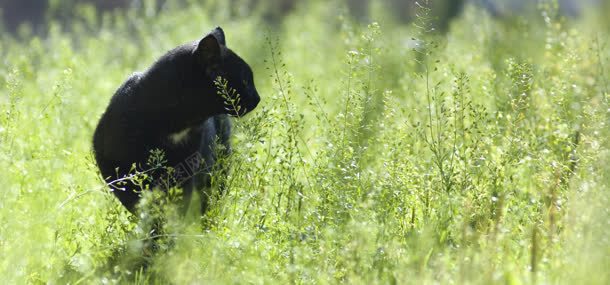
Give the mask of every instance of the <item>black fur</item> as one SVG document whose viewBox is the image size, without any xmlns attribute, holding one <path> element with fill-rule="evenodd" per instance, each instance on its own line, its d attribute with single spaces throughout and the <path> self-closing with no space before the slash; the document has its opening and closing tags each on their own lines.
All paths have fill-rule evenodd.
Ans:
<svg viewBox="0 0 610 285">
<path fill-rule="evenodd" d="M 179 46 L 158 59 L 149 69 L 141 73 L 135 73 L 119 87 L 101 118 L 95 131 L 93 141 L 95 156 L 101 174 L 123 205 L 132 212 L 140 198 L 139 191 L 140 187 L 128 179 L 121 183 L 114 182 L 132 173 L 131 169 L 134 162 L 138 171 L 145 171 L 150 167 L 146 163 L 152 150 L 159 149 L 164 151 L 168 166 L 172 166 L 178 171 L 187 170 L 186 180 L 177 179 L 184 189 L 185 196 L 189 197 L 192 190 L 210 183 L 203 176 L 194 174 L 209 171 L 214 163 L 214 142 L 218 141 L 224 146 L 225 150 L 229 150 L 230 122 L 227 115 L 244 115 L 256 107 L 260 99 L 253 82 L 252 72 L 248 64 L 226 46 L 224 32 L 219 26 L 200 40 Z M 228 109 L 214 82 L 218 75 L 228 80 L 228 87 L 234 89 L 240 96 L 240 112 Z M 172 139 L 171 134 L 181 133 L 185 139 L 176 143 Z M 162 173 L 151 173 L 154 180 L 160 180 Z"/>
</svg>

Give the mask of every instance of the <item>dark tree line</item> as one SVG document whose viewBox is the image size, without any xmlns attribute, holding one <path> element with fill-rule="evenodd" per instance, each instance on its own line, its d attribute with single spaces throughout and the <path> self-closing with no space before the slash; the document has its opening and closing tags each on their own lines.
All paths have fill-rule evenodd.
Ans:
<svg viewBox="0 0 610 285">
<path fill-rule="evenodd" d="M 466 1 L 464 0 L 429 0 L 427 4 L 431 10 L 432 16 L 435 20 L 436 28 L 441 31 L 446 31 L 451 20 L 460 14 Z M 385 7 L 396 20 L 400 22 L 407 23 L 411 22 L 416 18 L 416 14 L 419 8 L 415 1 L 417 1 L 421 4 L 425 3 L 425 0 L 387 0 L 382 2 L 388 7 Z M 348 9 L 355 18 L 362 21 L 370 21 L 370 7 L 372 0 L 347 0 Z"/>
<path fill-rule="evenodd" d="M 0 0 L 0 17 L 5 30 L 15 33 L 21 24 L 30 24 L 35 31 L 39 31 L 46 21 L 51 18 L 59 20 L 65 24 L 78 16 L 74 7 L 85 4 L 92 5 L 99 14 L 110 11 L 129 9 L 142 9 L 142 0 L 64 0 L 60 1 L 42 0 Z M 280 23 L 285 16 L 295 10 L 299 2 L 295 0 L 229 0 L 235 16 L 248 16 L 255 13 L 261 13 L 266 21 L 272 24 Z M 449 21 L 461 12 L 464 0 L 430 0 L 439 29 L 443 30 L 447 28 Z M 392 13 L 396 19 L 402 22 L 409 22 L 413 20 L 416 11 L 415 0 L 388 0 L 383 2 Z M 344 0 L 349 12 L 358 20 L 365 22 L 370 20 L 370 6 L 373 0 Z M 153 2 L 159 12 L 167 0 L 157 0 Z M 187 1 L 177 0 L 183 3 Z"/>
<path fill-rule="evenodd" d="M 141 8 L 143 4 L 142 0 L 63 0 L 59 1 L 43 0 L 0 0 L 0 17 L 2 25 L 5 30 L 13 33 L 17 31 L 22 24 L 28 24 L 33 28 L 34 32 L 38 32 L 49 19 L 56 19 L 64 23 L 68 23 L 73 19 L 79 17 L 76 7 L 84 5 L 90 5 L 94 7 L 99 16 L 101 13 L 132 8 L 137 9 Z M 152 2 L 158 11 L 165 4 L 166 0 L 157 0 Z"/>
<path fill-rule="evenodd" d="M 239 10 L 243 11 L 246 4 L 246 11 L 260 11 L 266 21 L 273 24 L 281 22 L 282 18 L 294 10 L 300 2 L 296 0 L 231 0 L 232 6 L 236 10 L 234 13 L 240 15 Z M 441 30 L 446 30 L 449 24 L 450 20 L 460 13 L 466 0 L 429 0 L 429 5 L 433 12 L 433 16 L 437 21 L 437 27 Z M 387 7 L 386 8 L 399 22 L 408 23 L 412 21 L 418 8 L 415 4 L 416 0 L 385 0 L 380 2 Z M 357 20 L 363 22 L 367 22 L 371 21 L 370 10 L 372 2 L 380 0 L 343 0 L 348 12 Z"/>
<path fill-rule="evenodd" d="M 40 31 L 46 21 L 52 18 L 66 24 L 79 16 L 75 8 L 84 4 L 93 6 L 99 14 L 110 11 L 123 10 L 131 8 L 141 11 L 145 3 L 154 6 L 155 12 L 159 13 L 167 2 L 179 5 L 186 5 L 188 0 L 65 0 L 58 1 L 45 0 L 0 0 L 0 13 L 1 25 L 10 32 L 16 32 L 21 24 L 27 23 L 31 25 L 35 32 Z M 510 9 L 518 9 L 529 2 L 525 0 L 504 2 L 509 9 L 503 11 L 497 4 L 501 1 L 493 0 L 427 0 L 437 29 L 443 32 L 447 30 L 452 19 L 460 14 L 464 5 L 468 2 L 478 5 L 493 15 L 501 17 L 505 13 L 510 13 Z M 281 23 L 284 17 L 295 10 L 302 1 L 292 0 L 218 0 L 207 2 L 215 3 L 229 1 L 233 17 L 245 17 L 257 14 L 262 15 L 264 20 L 273 25 Z M 370 9 L 373 2 L 378 1 L 398 22 L 407 23 L 411 22 L 415 19 L 418 8 L 415 1 L 426 2 L 425 0 L 336 0 L 342 1 L 350 14 L 357 20 L 365 23 L 371 21 Z M 560 0 L 561 10 L 564 15 L 577 15 L 582 4 L 576 0 Z M 602 3 L 600 8 L 608 7 L 610 1 L 592 0 L 584 0 L 583 3 L 587 4 Z"/>
</svg>

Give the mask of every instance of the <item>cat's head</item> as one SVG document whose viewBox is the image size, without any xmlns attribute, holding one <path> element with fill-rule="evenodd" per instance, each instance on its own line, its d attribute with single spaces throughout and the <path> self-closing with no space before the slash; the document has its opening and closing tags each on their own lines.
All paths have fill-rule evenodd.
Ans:
<svg viewBox="0 0 610 285">
<path fill-rule="evenodd" d="M 219 27 L 217 27 L 201 39 L 193 50 L 193 54 L 205 73 L 206 77 L 213 82 L 221 83 L 226 79 L 226 86 L 215 86 L 218 92 L 222 87 L 229 96 L 238 95 L 240 99 L 234 98 L 233 103 L 227 101 L 228 98 L 223 98 L 217 93 L 215 100 L 219 100 L 223 106 L 224 113 L 234 116 L 241 116 L 251 111 L 258 105 L 260 98 L 254 84 L 252 70 L 246 62 L 226 46 L 225 36 L 223 30 Z"/>
</svg>

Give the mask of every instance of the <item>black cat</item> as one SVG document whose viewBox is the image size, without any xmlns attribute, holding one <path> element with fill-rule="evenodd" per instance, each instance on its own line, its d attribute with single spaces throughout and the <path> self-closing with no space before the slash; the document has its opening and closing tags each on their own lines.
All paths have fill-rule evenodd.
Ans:
<svg viewBox="0 0 610 285">
<path fill-rule="evenodd" d="M 161 57 L 147 71 L 134 74 L 116 91 L 98 124 L 93 137 L 93 146 L 97 163 L 103 177 L 123 205 L 133 213 L 140 198 L 141 185 L 126 177 L 135 172 L 146 172 L 152 179 L 152 185 L 161 184 L 164 174 L 156 170 L 151 170 L 148 161 L 152 151 L 159 149 L 165 153 L 166 165 L 175 169 L 171 179 L 184 189 L 185 199 L 189 198 L 192 191 L 209 183 L 208 173 L 215 162 L 216 141 L 220 143 L 223 151 L 229 151 L 230 122 L 228 116 L 241 116 L 253 110 L 261 100 L 253 83 L 253 74 L 247 63 L 227 47 L 223 30 L 219 26 L 200 40 L 179 46 Z M 227 88 L 240 96 L 235 108 L 225 100 L 234 98 L 224 98 L 218 94 L 219 88 L 214 83 L 219 77 L 228 82 Z"/>
</svg>

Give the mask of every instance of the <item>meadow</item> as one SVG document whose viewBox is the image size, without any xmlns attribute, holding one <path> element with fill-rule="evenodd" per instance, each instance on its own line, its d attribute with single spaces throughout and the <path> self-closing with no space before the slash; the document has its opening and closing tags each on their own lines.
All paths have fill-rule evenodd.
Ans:
<svg viewBox="0 0 610 285">
<path fill-rule="evenodd" d="M 161 14 L 153 11 L 98 14 L 86 5 L 79 12 L 82 17 L 68 26 L 51 21 L 44 36 L 31 36 L 26 29 L 17 35 L 1 34 L 0 58 L 0 278 L 1 284 L 168 284 L 610 284 L 610 58 L 610 22 L 602 9 L 587 11 L 578 19 L 560 16 L 554 1 L 541 1 L 536 10 L 500 19 L 470 4 L 445 32 L 435 30 L 433 12 L 423 6 L 412 24 L 399 23 L 374 3 L 370 22 L 352 20 L 341 1 L 304 1 L 277 23 L 268 23 L 256 11 L 243 17 L 224 1 L 170 5 Z M 147 193 L 138 218 L 125 210 L 101 179 L 92 154 L 92 133 L 113 92 L 131 73 L 146 68 L 172 47 L 201 37 L 218 24 L 225 30 L 228 45 L 252 66 L 262 103 L 251 113 L 234 121 L 233 153 L 223 161 L 229 168 L 228 175 L 213 178 L 214 194 L 206 215 L 181 214 L 172 206 L 180 197 L 178 188 L 166 193 Z M 166 221 L 161 250 L 151 254 L 143 251 L 153 219 L 161 217 Z M 221 184 L 227 187 L 223 195 L 217 191 Z"/>
</svg>

